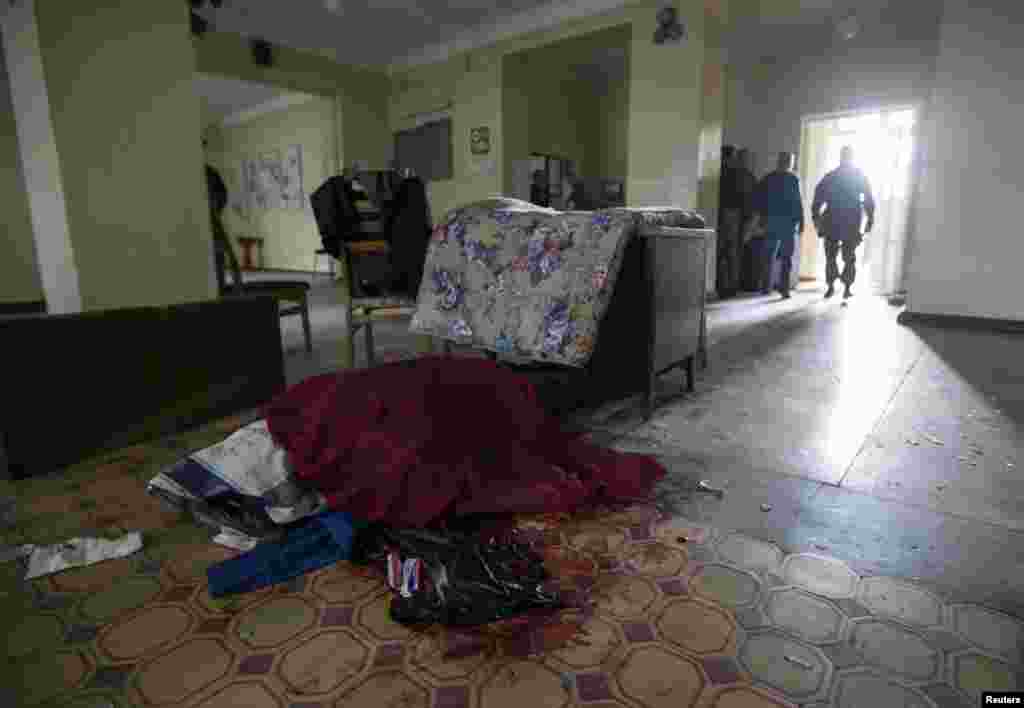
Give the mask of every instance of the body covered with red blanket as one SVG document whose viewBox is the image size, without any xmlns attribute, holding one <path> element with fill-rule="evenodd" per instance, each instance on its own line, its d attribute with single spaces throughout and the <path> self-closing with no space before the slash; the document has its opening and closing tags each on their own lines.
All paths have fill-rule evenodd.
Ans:
<svg viewBox="0 0 1024 708">
<path fill-rule="evenodd" d="M 349 512 L 358 518 L 400 525 L 424 525 L 443 517 L 482 513 L 569 511 L 600 502 L 631 501 L 647 497 L 665 470 L 651 457 L 620 453 L 590 444 L 577 433 L 566 432 L 539 404 L 533 386 L 521 376 L 486 359 L 439 356 L 314 377 L 288 389 L 268 406 L 266 414 L 269 431 L 286 452 L 297 480 L 324 493 L 331 508 Z"/>
</svg>

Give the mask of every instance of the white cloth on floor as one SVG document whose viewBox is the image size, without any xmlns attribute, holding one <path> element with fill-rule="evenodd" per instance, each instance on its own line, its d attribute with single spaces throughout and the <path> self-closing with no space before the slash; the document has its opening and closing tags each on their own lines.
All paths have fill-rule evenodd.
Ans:
<svg viewBox="0 0 1024 708">
<path fill-rule="evenodd" d="M 142 548 L 142 535 L 138 532 L 133 532 L 114 540 L 87 537 L 83 538 L 77 537 L 63 543 L 46 546 L 32 546 L 26 579 L 30 579 L 55 573 L 68 569 L 87 566 L 106 560 L 129 556 Z"/>
</svg>

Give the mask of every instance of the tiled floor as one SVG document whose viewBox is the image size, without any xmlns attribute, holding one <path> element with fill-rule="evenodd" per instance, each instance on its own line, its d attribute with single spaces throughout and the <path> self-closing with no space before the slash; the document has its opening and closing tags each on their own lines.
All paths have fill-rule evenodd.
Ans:
<svg viewBox="0 0 1024 708">
<path fill-rule="evenodd" d="M 1024 340 L 1007 336 L 902 328 L 884 300 L 858 297 L 847 307 L 804 291 L 787 303 L 759 297 L 715 305 L 711 314 L 712 359 L 694 395 L 680 395 L 680 379 L 666 380 L 664 405 L 647 425 L 628 404 L 583 417 L 597 441 L 658 455 L 671 472 L 657 495 L 663 517 L 604 517 L 560 528 L 556 544 L 572 563 L 605 561 L 592 592 L 598 603 L 579 642 L 552 650 L 542 636 L 446 662 L 429 638 L 412 642 L 403 629 L 387 622 L 380 581 L 335 569 L 225 605 L 209 598 L 202 586 L 202 569 L 219 550 L 207 544 L 186 554 L 103 564 L 90 573 L 50 579 L 7 642 L 39 676 L 28 682 L 50 706 L 150 705 L 459 708 L 534 704 L 580 708 L 766 708 L 777 706 L 970 708 L 983 690 L 1024 688 L 1024 484 L 1018 465 L 1024 440 Z M 318 290 L 314 316 L 318 354 L 305 358 L 296 323 L 284 323 L 290 381 L 333 368 L 339 333 L 329 291 Z M 380 329 L 380 351 L 402 351 L 409 339 L 399 330 Z M 697 490 L 700 479 L 724 490 L 721 497 Z M 70 703 L 60 687 L 78 686 Z"/>
</svg>

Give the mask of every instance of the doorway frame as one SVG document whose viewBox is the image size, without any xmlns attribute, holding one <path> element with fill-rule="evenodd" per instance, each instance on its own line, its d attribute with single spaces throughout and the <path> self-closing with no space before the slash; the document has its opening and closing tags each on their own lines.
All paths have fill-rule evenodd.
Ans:
<svg viewBox="0 0 1024 708">
<path fill-rule="evenodd" d="M 907 217 L 902 247 L 903 253 L 900 280 L 904 285 L 898 292 L 903 294 L 906 290 L 905 278 L 916 222 L 920 168 L 921 144 L 921 128 L 926 112 L 926 103 L 918 101 L 911 101 L 872 107 L 805 114 L 801 116 L 799 159 L 797 167 L 797 173 L 808 197 L 806 207 L 809 218 L 815 186 L 807 182 L 808 124 L 818 121 L 860 117 L 866 115 L 910 111 L 914 114 L 911 155 L 908 178 Z M 817 282 L 821 276 L 805 279 L 803 275 L 803 234 L 801 234 L 797 265 L 795 269 L 797 282 Z M 815 241 L 814 254 L 820 248 L 817 235 L 814 233 Z M 808 218 L 807 225 L 812 225 L 814 219 Z"/>
</svg>

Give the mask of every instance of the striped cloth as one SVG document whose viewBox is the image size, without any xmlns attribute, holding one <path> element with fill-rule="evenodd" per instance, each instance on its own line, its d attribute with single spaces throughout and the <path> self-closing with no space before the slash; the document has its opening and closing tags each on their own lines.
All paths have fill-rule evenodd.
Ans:
<svg viewBox="0 0 1024 708">
<path fill-rule="evenodd" d="M 221 530 L 220 542 L 244 550 L 261 540 L 280 537 L 280 527 L 324 511 L 327 505 L 322 495 L 299 485 L 292 474 L 285 450 L 275 444 L 264 420 L 258 420 L 242 428 L 216 445 L 191 453 L 150 480 L 146 490 L 176 510 L 190 512 L 200 523 Z"/>
</svg>

